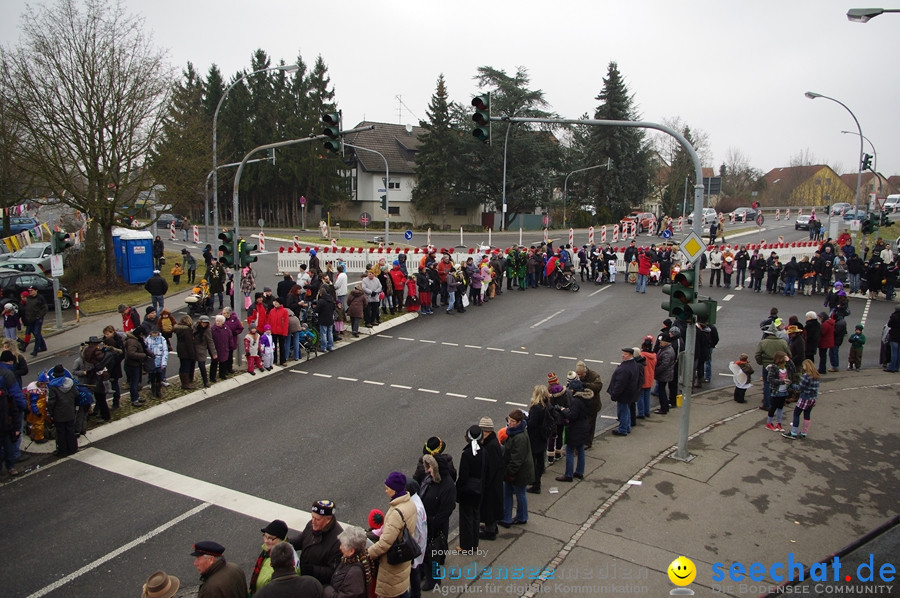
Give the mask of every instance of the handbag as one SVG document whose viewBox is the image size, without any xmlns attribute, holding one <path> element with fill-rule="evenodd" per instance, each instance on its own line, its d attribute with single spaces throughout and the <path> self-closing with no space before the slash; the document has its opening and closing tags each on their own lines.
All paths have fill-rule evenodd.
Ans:
<svg viewBox="0 0 900 598">
<path fill-rule="evenodd" d="M 155 357 L 149 354 L 145 359 L 143 365 L 143 371 L 147 373 L 151 373 L 156 371 Z"/>
<path fill-rule="evenodd" d="M 402 533 L 395 541 L 387 551 L 387 559 L 389 564 L 396 565 L 416 559 L 421 554 L 421 550 L 418 544 L 409 532 L 403 516 L 399 509 L 397 511 L 400 515 L 403 522 Z"/>
<path fill-rule="evenodd" d="M 467 294 L 463 294 L 462 297 L 461 301 L 463 308 L 468 307 L 470 303 L 470 302 L 469 298 Z"/>
</svg>

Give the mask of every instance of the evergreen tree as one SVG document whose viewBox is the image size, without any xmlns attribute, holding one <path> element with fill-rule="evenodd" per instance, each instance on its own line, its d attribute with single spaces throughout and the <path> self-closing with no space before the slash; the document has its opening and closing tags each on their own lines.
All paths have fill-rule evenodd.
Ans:
<svg viewBox="0 0 900 598">
<path fill-rule="evenodd" d="M 460 135 L 452 126 L 448 95 L 443 74 L 437 79 L 437 87 L 426 112 L 428 121 L 420 121 L 420 126 L 426 130 L 421 136 L 419 149 L 416 158 L 417 185 L 412 193 L 412 203 L 417 211 L 429 217 L 433 214 L 439 214 L 442 230 L 447 226 L 447 205 L 452 202 L 454 185 L 458 170 L 458 164 L 455 160 L 455 150 L 459 143 Z"/>
<path fill-rule="evenodd" d="M 662 203 L 664 213 L 672 215 L 681 214 L 685 201 L 685 193 L 687 193 L 687 206 L 686 211 L 690 214 L 693 210 L 694 186 L 696 182 L 696 173 L 692 158 L 684 148 L 679 143 L 669 169 L 668 183 L 663 194 Z M 685 126 L 681 132 L 685 139 L 693 146 L 693 137 L 689 127 Z"/>
<path fill-rule="evenodd" d="M 641 129 L 629 127 L 593 126 L 591 130 L 586 154 L 588 165 L 609 164 L 609 169 L 602 168 L 584 173 L 592 183 L 598 212 L 606 205 L 616 220 L 641 203 L 648 195 L 652 170 L 645 132 Z M 610 120 L 640 120 L 633 107 L 633 100 L 615 62 L 610 61 L 602 90 L 596 98 L 602 103 L 596 108 L 595 119 Z"/>
</svg>

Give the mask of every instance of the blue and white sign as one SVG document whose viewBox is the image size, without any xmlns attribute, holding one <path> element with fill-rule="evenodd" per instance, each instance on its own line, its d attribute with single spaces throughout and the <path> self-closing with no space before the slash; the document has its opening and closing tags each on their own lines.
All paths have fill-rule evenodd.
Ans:
<svg viewBox="0 0 900 598">
<path fill-rule="evenodd" d="M 662 235 L 664 239 L 670 239 L 672 236 L 672 231 L 671 231 L 667 229 L 663 231 Z"/>
<path fill-rule="evenodd" d="M 413 235 L 412 231 L 410 230 L 406 230 L 406 231 L 404 234 L 404 238 L 408 241 L 412 239 Z"/>
</svg>

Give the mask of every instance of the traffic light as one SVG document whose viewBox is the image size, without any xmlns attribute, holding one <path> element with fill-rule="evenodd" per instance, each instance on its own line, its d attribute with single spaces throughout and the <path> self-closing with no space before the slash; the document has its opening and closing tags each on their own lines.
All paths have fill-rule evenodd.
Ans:
<svg viewBox="0 0 900 598">
<path fill-rule="evenodd" d="M 490 94 L 484 94 L 473 99 L 471 103 L 476 109 L 471 119 L 478 125 L 473 130 L 473 135 L 482 142 L 487 143 L 491 143 L 490 108 Z"/>
<path fill-rule="evenodd" d="M 322 116 L 322 122 L 326 125 L 323 129 L 323 134 L 329 138 L 324 141 L 324 145 L 325 149 L 334 153 L 340 153 L 342 148 L 341 123 L 341 113 L 327 113 Z"/>
<path fill-rule="evenodd" d="M 228 267 L 234 267 L 234 242 L 235 242 L 233 230 L 228 229 L 221 232 L 218 236 L 222 242 L 218 248 L 220 255 L 219 261 L 224 265 Z"/>
<path fill-rule="evenodd" d="M 53 253 L 58 254 L 63 253 L 67 247 L 73 246 L 69 233 L 59 231 L 53 233 L 52 240 L 51 239 Z"/>
<path fill-rule="evenodd" d="M 242 237 L 239 241 L 238 249 L 241 268 L 248 266 L 249 264 L 258 260 L 257 256 L 251 256 L 250 253 L 257 250 L 258 246 L 254 244 L 247 243 Z"/>
<path fill-rule="evenodd" d="M 380 196 L 381 204 L 381 208 L 385 211 L 387 212 L 388 208 L 387 203 L 387 195 L 382 195 Z"/>
<path fill-rule="evenodd" d="M 872 156 L 864 153 L 863 155 L 862 164 L 862 170 L 871 170 L 871 168 Z"/>
<path fill-rule="evenodd" d="M 694 270 L 683 270 L 673 278 L 672 284 L 663 285 L 663 293 L 671 297 L 662 304 L 662 308 L 666 310 L 670 316 L 687 321 L 692 319 L 694 313 L 692 304 L 696 295 L 695 278 L 695 274 Z"/>
<path fill-rule="evenodd" d="M 699 302 L 691 306 L 694 314 L 697 316 L 698 320 L 703 321 L 710 325 L 716 325 L 717 302 L 709 297 L 702 297 Z"/>
</svg>

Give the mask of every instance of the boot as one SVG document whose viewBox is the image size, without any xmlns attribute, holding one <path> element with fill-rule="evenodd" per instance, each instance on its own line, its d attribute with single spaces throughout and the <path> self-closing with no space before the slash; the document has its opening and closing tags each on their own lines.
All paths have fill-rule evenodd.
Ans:
<svg viewBox="0 0 900 598">
<path fill-rule="evenodd" d="M 181 386 L 182 390 L 193 390 L 190 379 L 189 374 L 185 373 L 179 373 L 179 377 L 181 382 Z"/>
<path fill-rule="evenodd" d="M 152 396 L 157 398 L 161 398 L 161 387 L 162 387 L 160 379 L 156 379 L 152 382 L 151 389 Z"/>
<path fill-rule="evenodd" d="M 386 307 L 382 306 L 381 309 L 382 314 L 387 315 L 388 313 Z"/>
</svg>

